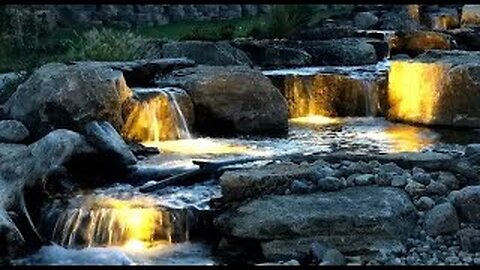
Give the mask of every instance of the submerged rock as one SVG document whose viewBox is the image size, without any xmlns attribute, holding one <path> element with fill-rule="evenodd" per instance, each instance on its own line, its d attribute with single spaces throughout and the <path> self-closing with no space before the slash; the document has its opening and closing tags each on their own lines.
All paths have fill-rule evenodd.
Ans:
<svg viewBox="0 0 480 270">
<path fill-rule="evenodd" d="M 335 246 L 341 252 L 345 254 L 356 252 L 376 251 L 387 246 L 400 244 L 412 232 L 416 222 L 416 211 L 408 195 L 403 190 L 395 188 L 367 186 L 369 187 L 353 187 L 333 192 L 320 192 L 303 195 L 288 195 L 284 196 L 272 195 L 251 201 L 236 208 L 232 208 L 221 214 L 215 219 L 214 224 L 221 234 L 232 236 L 244 239 L 258 240 L 262 242 L 279 241 L 288 241 L 292 244 L 284 246 L 293 252 L 299 247 L 293 244 L 298 240 L 302 239 L 304 254 L 308 253 L 309 247 L 315 241 Z"/>
<path fill-rule="evenodd" d="M 5 112 L 11 117 L 25 124 L 34 138 L 38 138 L 55 129 L 66 128 L 76 131 L 82 131 L 84 125 L 93 120 L 103 120 L 111 122 L 116 128 L 121 129 L 123 124 L 122 111 L 122 104 L 132 95 L 121 72 L 106 68 L 94 67 L 86 64 L 73 65 L 69 66 L 57 63 L 49 63 L 36 70 L 30 78 L 18 87 L 17 91 L 11 96 L 5 104 Z"/>
<path fill-rule="evenodd" d="M 186 90 L 190 96 L 194 105 L 195 113 L 195 126 L 196 130 L 205 134 L 216 135 L 246 134 L 269 135 L 285 135 L 288 129 L 288 113 L 286 101 L 281 94 L 260 71 L 240 66 L 221 67 L 207 66 L 201 66 L 194 68 L 188 68 L 173 72 L 157 81 L 162 86 L 178 86 Z"/>
<path fill-rule="evenodd" d="M 2 120 L 4 121 L 0 121 L 0 142 L 9 143 L 19 143 L 23 141 L 29 136 L 29 132 L 27 128 L 20 122 L 15 120 Z"/>
</svg>

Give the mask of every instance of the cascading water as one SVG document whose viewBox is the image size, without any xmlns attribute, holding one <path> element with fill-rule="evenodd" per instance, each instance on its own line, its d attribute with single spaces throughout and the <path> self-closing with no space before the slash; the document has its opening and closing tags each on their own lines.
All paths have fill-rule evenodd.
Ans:
<svg viewBox="0 0 480 270">
<path fill-rule="evenodd" d="M 187 94 L 181 89 L 171 87 L 167 88 L 133 88 L 135 93 L 136 99 L 131 106 L 124 128 L 123 133 L 126 138 L 134 141 L 143 142 L 156 142 L 164 140 L 181 139 L 190 139 L 192 136 L 189 127 L 192 117 L 193 106 Z"/>
<path fill-rule="evenodd" d="M 94 194 L 78 196 L 69 200 L 66 206 L 57 201 L 43 209 L 44 213 L 41 228 L 44 235 L 50 235 L 52 241 L 67 248 L 84 247 L 101 247 L 118 246 L 133 250 L 143 249 L 163 244 L 181 243 L 190 240 L 192 236 L 204 233 L 208 229 L 209 217 L 209 211 L 208 201 L 220 194 L 219 186 L 206 185 L 198 185 L 188 188 L 173 187 L 155 196 L 141 194 L 132 187 L 127 185 L 114 187 L 106 190 L 97 190 Z"/>
</svg>

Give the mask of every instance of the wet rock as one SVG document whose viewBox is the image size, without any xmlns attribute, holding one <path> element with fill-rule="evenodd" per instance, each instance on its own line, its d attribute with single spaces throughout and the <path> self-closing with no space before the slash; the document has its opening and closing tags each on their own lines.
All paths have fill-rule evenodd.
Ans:
<svg viewBox="0 0 480 270">
<path fill-rule="evenodd" d="M 437 181 L 433 181 L 433 179 L 427 186 L 426 188 L 428 193 L 430 194 L 441 195 L 446 195 L 449 191 L 447 187 L 443 184 Z"/>
<path fill-rule="evenodd" d="M 309 186 L 305 183 L 301 181 L 297 180 L 294 180 L 291 185 L 290 189 L 292 194 L 304 194 L 309 192 L 310 190 Z"/>
<path fill-rule="evenodd" d="M 462 250 L 469 252 L 479 252 L 480 250 L 480 230 L 472 228 L 465 228 L 460 230 L 457 234 L 459 239 Z"/>
<path fill-rule="evenodd" d="M 333 191 L 341 189 L 346 187 L 347 184 L 345 179 L 341 179 L 334 177 L 329 176 L 319 179 L 318 178 L 317 184 L 318 188 L 323 191 Z"/>
<path fill-rule="evenodd" d="M 29 136 L 29 132 L 27 128 L 20 122 L 15 120 L 2 120 L 4 121 L 0 121 L 0 142 L 7 143 L 19 143 L 23 141 Z"/>
<path fill-rule="evenodd" d="M 459 191 L 458 195 L 456 195 L 455 200 L 456 205 L 459 211 L 460 216 L 470 222 L 474 222 L 475 223 L 480 222 L 480 186 L 467 186 Z"/>
<path fill-rule="evenodd" d="M 96 121 L 92 121 L 85 126 L 85 135 L 88 142 L 94 147 L 100 151 L 98 153 L 105 154 L 107 159 L 111 162 L 116 163 L 123 167 L 136 164 L 137 160 L 128 146 L 123 139 L 109 122 L 104 121 L 100 122 Z"/>
<path fill-rule="evenodd" d="M 122 111 L 122 104 L 132 95 L 121 72 L 106 68 L 98 68 L 87 65 L 73 65 L 69 66 L 57 63 L 51 63 L 43 66 L 36 70 L 30 78 L 18 87 L 17 91 L 11 96 L 5 104 L 5 112 L 11 117 L 25 124 L 34 138 L 38 138 L 57 128 L 66 128 L 80 132 L 85 124 L 93 120 L 105 120 L 110 122 L 117 128 L 121 128 L 123 124 Z"/>
<path fill-rule="evenodd" d="M 383 164 L 380 166 L 379 166 L 377 170 L 380 172 L 391 173 L 399 174 L 400 175 L 404 173 L 404 170 L 401 168 L 396 164 L 392 162 L 388 162 L 390 163 Z"/>
<path fill-rule="evenodd" d="M 390 186 L 395 175 L 394 173 L 378 172 L 380 173 L 375 174 L 375 183 L 380 186 Z"/>
<path fill-rule="evenodd" d="M 438 11 L 432 13 L 426 14 L 427 22 L 431 29 L 436 30 L 445 30 L 450 29 L 457 28 L 461 25 L 460 24 L 458 13 L 456 9 L 447 9 L 445 8 Z"/>
<path fill-rule="evenodd" d="M 425 229 L 428 235 L 434 236 L 442 234 L 451 234 L 456 233 L 459 229 L 459 220 L 456 211 L 454 207 L 451 203 L 444 203 L 436 206 L 426 214 L 425 221 Z"/>
<path fill-rule="evenodd" d="M 212 135 L 252 134 L 263 135 L 285 135 L 288 129 L 288 110 L 286 101 L 277 88 L 273 86 L 268 78 L 263 75 L 260 71 L 240 66 L 221 67 L 215 66 L 201 66 L 194 68 L 188 68 L 172 72 L 167 76 L 159 80 L 160 84 L 166 86 L 179 86 L 187 91 L 193 101 L 195 112 L 195 129 L 202 133 Z"/>
<path fill-rule="evenodd" d="M 471 25 L 476 25 L 480 24 L 480 5 L 465 5 L 462 7 L 461 18 L 461 23 L 464 25 L 473 24 Z"/>
<path fill-rule="evenodd" d="M 445 258 L 445 263 L 451 265 L 458 264 L 460 261 L 459 257 L 455 256 L 447 256 L 449 257 Z"/>
<path fill-rule="evenodd" d="M 337 250 L 335 249 L 330 249 L 326 251 L 322 258 L 322 261 L 320 265 L 345 265 L 346 263 L 344 255 Z"/>
<path fill-rule="evenodd" d="M 414 19 L 404 10 L 400 11 L 401 12 L 396 11 L 386 12 L 382 14 L 379 18 L 378 29 L 387 30 L 400 30 L 404 31 L 417 29 L 419 26 L 418 21 Z"/>
<path fill-rule="evenodd" d="M 393 175 L 392 177 L 391 186 L 396 187 L 404 188 L 407 183 L 408 177 L 405 175 Z"/>
<path fill-rule="evenodd" d="M 26 147 L 10 147 L 9 153 L 0 155 L 0 189 L 2 192 L 0 195 L 0 238 L 3 244 L 0 250 L 0 255 L 15 255 L 20 249 L 24 248 L 25 239 L 18 229 L 12 219 L 12 214 L 8 213 L 5 209 L 17 209 L 14 214 L 24 217 L 28 214 L 20 208 L 13 208 L 14 205 L 21 206 L 24 202 L 24 189 L 27 187 L 32 188 L 37 187 L 41 184 L 40 181 L 59 168 L 79 155 L 94 154 L 95 150 L 87 144 L 85 138 L 81 135 L 72 131 L 66 130 L 55 130 L 36 142 Z M 33 234 L 33 229 L 32 229 L 29 233 Z"/>
<path fill-rule="evenodd" d="M 310 249 L 310 255 L 314 264 L 318 264 L 322 262 L 326 253 L 332 247 L 330 247 L 326 245 L 315 242 L 311 244 Z"/>
<path fill-rule="evenodd" d="M 284 46 L 281 44 L 267 40 L 237 40 L 232 42 L 232 45 L 245 52 L 252 62 L 254 66 L 258 66 L 268 68 L 291 67 L 301 67 L 310 65 L 312 60 L 312 56 L 303 50 Z"/>
<path fill-rule="evenodd" d="M 309 245 L 315 241 L 335 246 L 342 253 L 370 250 L 378 251 L 399 243 L 411 233 L 416 223 L 416 216 L 415 209 L 408 195 L 401 189 L 386 187 L 365 186 L 367 187 L 354 187 L 332 192 L 319 192 L 303 195 L 272 195 L 250 201 L 238 207 L 229 209 L 219 215 L 214 222 L 215 226 L 221 234 L 228 235 L 244 239 L 254 239 L 268 242 L 273 240 L 284 241 L 291 241 L 289 249 L 296 249 L 296 240 L 290 240 L 300 238 L 310 239 Z"/>
<path fill-rule="evenodd" d="M 171 42 L 164 44 L 162 49 L 163 57 L 174 58 L 185 57 L 194 60 L 197 64 L 218 66 L 239 65 L 251 66 L 252 64 L 248 56 L 242 51 L 232 46 L 226 41 L 217 42 L 203 41 L 181 41 L 179 42 Z"/>
<path fill-rule="evenodd" d="M 317 181 L 317 172 L 314 166 L 308 165 L 299 165 L 292 163 L 271 164 L 258 168 L 230 171 L 226 171 L 220 178 L 220 184 L 224 200 L 228 201 L 235 200 L 239 200 L 250 197 L 257 197 L 265 194 L 280 193 L 278 194 L 284 193 L 286 189 L 291 187 L 293 181 L 299 179 L 305 179 L 311 181 Z"/>
<path fill-rule="evenodd" d="M 412 196 L 419 196 L 426 195 L 427 191 L 426 192 L 426 187 L 422 184 L 419 183 L 415 181 L 409 181 L 405 187 L 405 191 Z"/>
<path fill-rule="evenodd" d="M 355 26 L 356 26 L 361 29 L 368 29 L 375 25 L 378 21 L 379 20 L 377 16 L 370 12 L 360 12 L 355 15 L 354 20 Z"/>
<path fill-rule="evenodd" d="M 390 107 L 387 116 L 390 120 L 394 120 L 429 125 L 438 125 L 470 127 L 480 127 L 480 114 L 476 111 L 468 108 L 473 108 L 476 103 L 474 98 L 479 78 L 477 77 L 479 56 L 476 52 L 456 51 L 429 51 L 410 61 L 392 61 L 389 76 L 389 94 L 388 103 Z M 409 78 L 409 89 L 414 89 L 418 94 L 413 100 L 412 95 L 408 96 L 404 86 L 404 78 Z M 430 79 L 425 86 L 424 76 L 438 79 Z M 454 91 L 450 89 L 464 89 L 461 91 Z"/>
<path fill-rule="evenodd" d="M 455 175 L 449 172 L 440 172 L 439 177 L 438 175 L 437 182 L 440 183 L 441 183 L 451 190 L 453 189 L 457 189 L 460 187 L 460 183 L 458 180 Z"/>
<path fill-rule="evenodd" d="M 344 39 L 339 39 L 320 41 L 305 41 L 300 44 L 297 44 L 295 48 L 302 48 L 303 49 L 312 56 L 312 65 L 319 65 L 349 66 L 373 64 L 377 62 L 376 50 L 372 45 L 360 39 L 350 38 L 342 38 Z"/>
<path fill-rule="evenodd" d="M 111 62 L 101 61 L 72 62 L 78 65 L 87 65 L 99 68 L 112 68 L 110 69 L 121 71 L 128 85 L 132 87 L 135 86 L 151 86 L 157 78 L 158 76 L 166 74 L 175 70 L 195 66 L 195 61 L 185 58 L 163 58 L 155 57 L 155 59 L 130 61 L 115 61 Z"/>
<path fill-rule="evenodd" d="M 412 32 L 407 32 L 400 35 L 395 36 L 392 42 L 391 53 L 394 54 L 403 53 L 413 57 L 428 50 L 450 50 L 455 49 L 453 40 L 453 37 L 447 34 L 438 32 L 430 31 L 414 31 Z"/>
<path fill-rule="evenodd" d="M 412 177 L 415 181 L 420 183 L 424 185 L 429 185 L 432 179 L 431 176 L 422 169 L 417 167 L 414 167 L 412 170 Z"/>
<path fill-rule="evenodd" d="M 422 211 L 428 210 L 432 209 L 435 205 L 435 201 L 429 197 L 425 196 L 422 196 L 417 200 L 415 204 L 416 204 L 417 208 Z"/>
<path fill-rule="evenodd" d="M 355 177 L 355 184 L 359 186 L 363 186 L 372 184 L 374 181 L 374 176 L 371 174 L 363 174 Z"/>
</svg>

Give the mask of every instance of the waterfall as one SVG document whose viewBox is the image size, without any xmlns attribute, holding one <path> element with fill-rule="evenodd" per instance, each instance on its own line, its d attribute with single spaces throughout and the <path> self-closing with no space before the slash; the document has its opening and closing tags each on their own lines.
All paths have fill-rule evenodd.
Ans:
<svg viewBox="0 0 480 270">
<path fill-rule="evenodd" d="M 364 97 L 365 107 L 365 112 L 364 116 L 371 117 L 372 117 L 376 116 L 377 112 L 378 103 L 378 99 L 376 91 L 376 84 L 374 80 L 366 78 L 367 79 L 361 80 L 361 83 Z"/>
<path fill-rule="evenodd" d="M 158 142 L 163 140 L 182 139 L 188 139 L 192 138 L 187 118 L 193 114 L 193 106 L 187 94 L 181 89 L 171 87 L 169 88 L 133 88 L 136 97 L 128 113 L 123 132 L 124 136 L 130 140 L 142 142 Z"/>
<path fill-rule="evenodd" d="M 127 200 L 97 197 L 90 197 L 81 202 L 79 206 L 62 209 L 57 205 L 50 205 L 43 221 L 44 233 L 51 236 L 52 241 L 67 248 L 82 247 L 121 246 L 135 249 L 146 248 L 161 243 L 176 243 L 189 241 L 191 237 L 191 231 L 199 230 L 198 227 L 207 224 L 201 211 L 187 208 L 179 209 L 169 209 L 155 205 L 147 200 L 139 199 L 131 199 Z"/>
</svg>

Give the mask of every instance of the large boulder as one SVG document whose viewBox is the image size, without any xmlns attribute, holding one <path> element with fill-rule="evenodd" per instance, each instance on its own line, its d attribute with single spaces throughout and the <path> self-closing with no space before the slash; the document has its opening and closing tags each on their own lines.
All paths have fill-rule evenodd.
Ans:
<svg viewBox="0 0 480 270">
<path fill-rule="evenodd" d="M 162 86 L 177 86 L 187 91 L 191 98 L 194 105 L 195 115 L 195 126 L 197 131 L 207 134 L 258 134 L 281 135 L 286 134 L 288 127 L 288 112 L 286 102 L 277 88 L 273 86 L 268 78 L 263 75 L 260 71 L 240 66 L 223 67 L 204 66 L 175 71 L 157 81 Z"/>
<path fill-rule="evenodd" d="M 480 24 L 480 5 L 465 5 L 462 7 L 461 22 L 464 25 L 476 25 Z"/>
<path fill-rule="evenodd" d="M 354 187 L 332 192 L 320 192 L 304 195 L 272 195 L 251 201 L 239 207 L 230 209 L 219 215 L 214 221 L 215 226 L 221 234 L 251 241 L 260 241 L 265 249 L 273 241 L 288 241 L 290 245 L 275 244 L 277 251 L 282 253 L 281 246 L 290 250 L 290 254 L 306 254 L 305 248 L 315 242 L 323 243 L 334 246 L 341 252 L 345 254 L 376 252 L 390 245 L 400 245 L 413 230 L 416 224 L 416 214 L 415 209 L 408 195 L 400 189 L 369 186 L 367 187 Z M 296 253 L 297 243 L 303 243 L 298 245 L 301 250 Z"/>
<path fill-rule="evenodd" d="M 6 102 L 4 110 L 12 118 L 20 121 L 27 126 L 34 138 L 40 137 L 55 129 L 65 128 L 80 132 L 85 124 L 93 120 L 103 120 L 111 122 L 113 126 L 120 130 L 123 125 L 122 108 L 123 103 L 131 97 L 132 93 L 125 83 L 125 79 L 120 71 L 115 71 L 109 68 L 95 67 L 87 64 L 69 65 L 57 63 L 51 63 L 43 66 L 36 70 L 28 80 L 19 86 L 17 90 Z"/>
<path fill-rule="evenodd" d="M 29 136 L 29 132 L 27 128 L 20 122 L 15 120 L 2 120 L 4 121 L 0 121 L 0 142 L 7 143 L 19 143 L 23 141 Z"/>
<path fill-rule="evenodd" d="M 85 65 L 104 68 L 109 68 L 121 71 L 128 85 L 132 87 L 135 86 L 141 87 L 142 86 L 149 86 L 153 85 L 156 78 L 161 75 L 164 75 L 174 70 L 189 67 L 195 66 L 195 62 L 193 60 L 185 58 L 161 58 L 159 56 L 154 59 L 130 61 L 91 61 L 73 62 L 78 65 Z"/>
<path fill-rule="evenodd" d="M 0 155 L 0 238 L 3 244 L 0 250 L 0 256 L 10 256 L 16 254 L 25 245 L 25 231 L 21 232 L 16 226 L 7 210 L 13 209 L 14 206 L 19 206 L 15 214 L 24 217 L 29 218 L 25 205 L 24 193 L 25 188 L 32 187 L 40 184 L 40 180 L 45 179 L 53 171 L 75 158 L 75 156 L 92 154 L 96 151 L 86 143 L 85 138 L 81 135 L 72 131 L 66 130 L 55 130 L 36 142 L 28 146 L 9 147 L 9 154 Z"/>
<path fill-rule="evenodd" d="M 361 39 L 355 38 L 342 38 L 338 39 L 322 40 L 290 41 L 285 42 L 286 46 L 298 49 L 301 49 L 312 55 L 312 65 L 317 65 L 350 66 L 374 64 L 377 62 L 375 47 Z"/>
<path fill-rule="evenodd" d="M 232 46 L 226 41 L 217 42 L 203 41 L 183 41 L 179 42 L 172 42 L 164 44 L 162 48 L 163 52 L 163 57 L 186 57 L 193 60 L 198 64 L 221 66 L 236 65 L 243 65 L 250 66 L 251 62 L 247 55 L 242 51 Z"/>
<path fill-rule="evenodd" d="M 450 50 L 454 49 L 454 44 L 453 39 L 450 35 L 443 33 L 432 31 L 411 31 L 409 32 L 400 32 L 395 35 L 391 40 L 391 54 L 407 54 L 413 57 L 428 50 Z"/>
<path fill-rule="evenodd" d="M 471 127 L 480 127 L 480 112 L 477 108 L 479 97 L 479 86 L 480 82 L 479 71 L 480 54 L 472 52 L 458 51 L 445 52 L 441 51 L 429 51 L 412 60 L 402 60 L 392 61 L 388 79 L 388 108 L 387 117 L 391 120 L 395 120 L 428 125 L 437 125 Z"/>
<path fill-rule="evenodd" d="M 275 68 L 282 67 L 286 67 L 307 66 L 311 64 L 312 56 L 303 50 L 293 48 L 285 47 L 278 43 L 267 40 L 237 40 L 231 43 L 232 45 L 244 51 L 252 61 L 255 66 Z"/>
<path fill-rule="evenodd" d="M 435 30 L 444 30 L 456 28 L 460 26 L 459 16 L 457 10 L 455 9 L 441 9 L 441 10 L 434 12 L 426 14 L 426 18 L 428 26 L 432 29 Z"/>
</svg>

